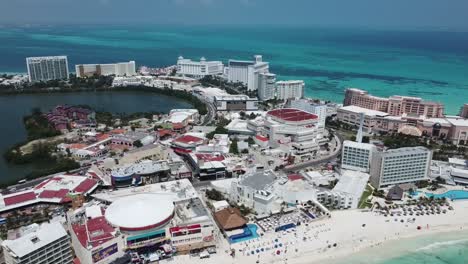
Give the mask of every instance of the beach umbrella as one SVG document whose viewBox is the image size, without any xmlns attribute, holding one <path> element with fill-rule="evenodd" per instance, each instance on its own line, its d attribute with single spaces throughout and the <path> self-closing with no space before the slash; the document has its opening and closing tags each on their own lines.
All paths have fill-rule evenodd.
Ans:
<svg viewBox="0 0 468 264">
<path fill-rule="evenodd" d="M 276 244 L 273 246 L 276 248 L 278 248 L 278 245 Z"/>
<path fill-rule="evenodd" d="M 279 243 L 279 247 L 282 247 L 283 246 L 282 243 Z"/>
<path fill-rule="evenodd" d="M 253 251 L 251 251 L 252 256 L 254 254 L 256 253 Z"/>
<path fill-rule="evenodd" d="M 256 249 L 256 253 L 259 253 L 261 251 L 258 249 Z"/>
<path fill-rule="evenodd" d="M 281 251 L 279 250 L 277 250 L 276 253 L 278 255 L 280 255 Z"/>
</svg>

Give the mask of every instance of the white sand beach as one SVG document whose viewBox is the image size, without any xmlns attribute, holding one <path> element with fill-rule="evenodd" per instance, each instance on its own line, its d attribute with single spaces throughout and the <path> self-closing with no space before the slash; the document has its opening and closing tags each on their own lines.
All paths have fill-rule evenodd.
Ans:
<svg viewBox="0 0 468 264">
<path fill-rule="evenodd" d="M 386 217 L 373 212 L 365 212 L 358 210 L 333 211 L 331 218 L 310 223 L 309 226 L 302 225 L 297 227 L 294 232 L 266 233 L 259 238 L 230 245 L 226 242 L 218 249 L 218 253 L 206 259 L 201 259 L 187 255 L 179 256 L 166 262 L 186 264 L 188 260 L 192 263 L 277 263 L 308 264 L 339 259 L 366 249 L 382 247 L 384 243 L 398 239 L 413 237 L 431 234 L 461 230 L 468 231 L 468 201 L 457 201 L 450 204 L 455 209 L 444 214 L 404 217 Z M 237 250 L 234 258 L 229 255 L 230 248 Z M 414 222 L 407 222 L 411 218 L 417 218 Z M 276 254 L 279 249 L 280 255 Z M 251 254 L 253 250 L 256 254 Z M 255 252 L 258 248 L 259 253 Z M 419 225 L 421 229 L 417 230 Z"/>
</svg>

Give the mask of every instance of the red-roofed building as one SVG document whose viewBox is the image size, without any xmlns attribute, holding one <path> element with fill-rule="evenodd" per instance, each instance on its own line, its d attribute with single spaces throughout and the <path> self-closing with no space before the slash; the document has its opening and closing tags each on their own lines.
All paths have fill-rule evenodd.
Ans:
<svg viewBox="0 0 468 264">
<path fill-rule="evenodd" d="M 184 135 L 172 141 L 172 145 L 174 149 L 180 149 L 189 150 L 190 152 L 196 148 L 196 147 L 205 143 L 205 139 L 203 138 L 198 137 L 190 135 Z"/>
<path fill-rule="evenodd" d="M 201 160 L 205 162 L 214 161 L 222 161 L 226 158 L 222 155 L 211 154 L 201 153 L 197 153 L 194 155 L 198 158 L 199 162 Z"/>
<path fill-rule="evenodd" d="M 312 122 L 314 123 L 318 121 L 318 116 L 314 114 L 297 109 L 289 108 L 285 108 L 283 109 L 275 109 L 267 112 L 267 116 L 268 115 L 272 117 L 277 121 L 283 123 L 305 123 L 313 121 Z"/>
<path fill-rule="evenodd" d="M 32 191 L 28 192 L 19 194 L 11 195 L 13 196 L 4 197 L 4 203 L 6 206 L 15 205 L 31 201 L 36 199 L 36 194 Z"/>
<path fill-rule="evenodd" d="M 97 136 L 96 134 L 96 139 L 98 142 L 101 141 L 105 140 L 111 137 L 110 136 L 109 134 L 98 134 Z"/>
<path fill-rule="evenodd" d="M 276 109 L 268 111 L 261 129 L 261 133 L 268 136 L 269 140 L 269 146 L 276 148 L 283 144 L 290 146 L 291 154 L 299 160 L 303 162 L 310 160 L 316 157 L 320 149 L 319 144 L 323 144 L 329 140 L 323 137 L 323 130 L 318 125 L 319 119 L 317 115 L 302 110 L 291 108 L 285 108 L 283 109 Z"/>
<path fill-rule="evenodd" d="M 43 181 L 34 187 L 31 191 L 8 194 L 3 196 L 3 203 L 0 203 L 0 212 L 4 212 L 22 207 L 29 206 L 40 203 L 54 203 L 59 204 L 71 202 L 69 194 L 80 194 L 87 195 L 93 191 L 98 185 L 98 180 L 88 178 L 84 176 L 72 175 L 67 175 L 63 174 L 63 175 L 50 178 Z"/>
<path fill-rule="evenodd" d="M 62 200 L 62 199 L 66 197 L 69 192 L 69 190 L 67 189 L 61 189 L 57 191 L 53 190 L 45 190 L 40 193 L 38 197 L 40 198 L 47 199 L 56 199 L 58 198 Z"/>
<path fill-rule="evenodd" d="M 73 191 L 76 193 L 88 194 L 88 193 L 96 188 L 98 184 L 96 180 L 91 179 L 87 178 L 76 187 Z"/>
<path fill-rule="evenodd" d="M 123 134 L 127 131 L 124 129 L 114 129 L 109 132 L 111 135 L 119 134 Z"/>
<path fill-rule="evenodd" d="M 116 231 L 118 231 L 107 222 L 104 216 L 100 216 L 90 219 L 83 219 L 84 223 L 77 222 L 70 224 L 72 232 L 71 233 L 72 245 L 75 251 L 77 258 L 83 263 L 109 263 L 120 257 L 124 254 L 124 240 L 121 235 L 117 236 Z"/>
<path fill-rule="evenodd" d="M 261 147 L 267 147 L 268 145 L 269 140 L 268 137 L 267 137 L 260 135 L 256 135 L 254 139 L 254 142 Z"/>
<path fill-rule="evenodd" d="M 288 174 L 288 179 L 291 181 L 301 180 L 304 179 L 302 175 L 298 174 L 290 174 L 289 176 Z"/>
</svg>

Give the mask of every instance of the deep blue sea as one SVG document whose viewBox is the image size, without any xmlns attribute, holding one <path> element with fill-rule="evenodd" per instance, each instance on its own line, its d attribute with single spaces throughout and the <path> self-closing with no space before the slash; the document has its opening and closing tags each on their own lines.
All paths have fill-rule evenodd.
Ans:
<svg viewBox="0 0 468 264">
<path fill-rule="evenodd" d="M 110 26 L 0 28 L 0 72 L 26 72 L 25 57 L 30 56 L 55 55 L 68 55 L 71 72 L 77 63 L 100 63 L 135 60 L 138 65 L 159 66 L 175 64 L 179 55 L 189 58 L 197 59 L 203 56 L 210 60 L 249 59 L 255 54 L 263 54 L 264 60 L 270 62 L 271 71 L 279 75 L 278 79 L 304 79 L 306 83 L 306 94 L 311 97 L 342 102 L 344 89 L 348 87 L 357 87 L 367 90 L 376 95 L 387 96 L 395 94 L 417 96 L 445 103 L 447 113 L 456 115 L 463 103 L 468 103 L 468 33 L 454 32 L 386 31 L 350 29 L 295 27 L 241 27 L 147 26 Z"/>
</svg>

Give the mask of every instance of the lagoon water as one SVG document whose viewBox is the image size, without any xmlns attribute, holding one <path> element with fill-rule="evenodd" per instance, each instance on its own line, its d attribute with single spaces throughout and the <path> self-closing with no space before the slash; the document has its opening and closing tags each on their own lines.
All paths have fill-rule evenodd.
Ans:
<svg viewBox="0 0 468 264">
<path fill-rule="evenodd" d="M 447 113 L 456 115 L 463 103 L 468 103 L 468 33 L 458 32 L 386 31 L 356 29 L 340 29 L 300 27 L 197 27 L 147 26 L 109 26 L 0 28 L 0 72 L 26 72 L 25 57 L 30 56 L 57 55 L 68 55 L 71 72 L 77 63 L 102 63 L 133 60 L 139 65 L 162 66 L 175 64 L 179 55 L 194 59 L 204 56 L 209 60 L 249 59 L 255 54 L 263 54 L 264 60 L 270 62 L 271 71 L 278 74 L 278 79 L 304 79 L 306 83 L 306 95 L 313 97 L 340 102 L 343 98 L 343 90 L 347 87 L 358 87 L 380 96 L 387 96 L 395 94 L 417 96 L 445 103 Z"/>
<path fill-rule="evenodd" d="M 160 112 L 167 112 L 174 108 L 183 108 L 192 107 L 189 103 L 170 97 L 143 92 L 126 92 L 99 92 L 67 93 L 19 95 L 0 96 L 0 122 L 1 126 L 0 135 L 0 183 L 4 183 L 23 178 L 29 172 L 33 169 L 32 166 L 18 166 L 7 164 L 3 158 L 3 153 L 15 144 L 26 140 L 26 132 L 22 120 L 24 116 L 30 113 L 32 108 L 38 107 L 45 112 L 60 104 L 85 104 L 91 106 L 97 111 L 107 111 L 115 113 L 124 113 L 147 112 L 151 111 Z"/>
</svg>

